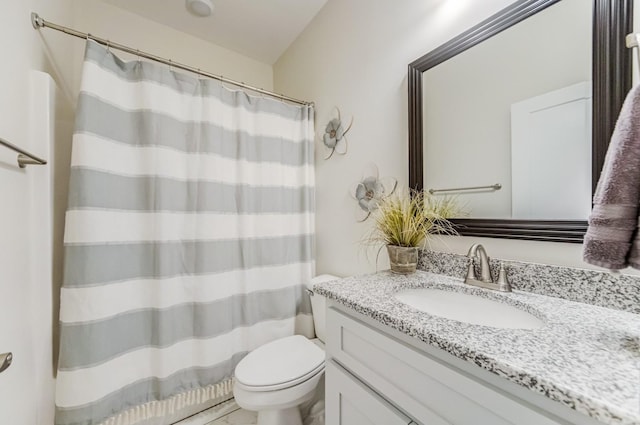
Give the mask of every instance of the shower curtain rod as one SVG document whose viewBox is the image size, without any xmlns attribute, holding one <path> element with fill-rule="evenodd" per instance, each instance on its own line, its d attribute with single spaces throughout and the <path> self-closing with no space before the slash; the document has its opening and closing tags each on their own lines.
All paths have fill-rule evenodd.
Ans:
<svg viewBox="0 0 640 425">
<path fill-rule="evenodd" d="M 204 71 L 198 68 L 176 62 L 120 44 L 112 42 L 109 40 L 97 37 L 90 34 L 81 32 L 71 28 L 49 22 L 40 17 L 36 12 L 31 13 L 32 26 L 37 30 L 41 28 L 50 28 L 78 38 L 90 39 L 108 47 L 112 48 L 173 67 L 184 70 L 213 79 L 247 89 L 258 93 L 274 97 L 281 100 L 303 105 L 314 105 L 314 103 L 300 100 L 287 96 L 259 88 Z"/>
</svg>

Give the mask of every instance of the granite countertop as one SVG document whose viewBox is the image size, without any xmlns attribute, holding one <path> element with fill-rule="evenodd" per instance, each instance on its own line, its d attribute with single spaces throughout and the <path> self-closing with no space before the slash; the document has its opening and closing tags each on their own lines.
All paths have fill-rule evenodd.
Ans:
<svg viewBox="0 0 640 425">
<path fill-rule="evenodd" d="M 385 272 L 347 278 L 315 285 L 313 290 L 324 296 L 388 326 L 563 404 L 606 424 L 640 424 L 640 315 L 521 291 L 502 293 L 465 285 L 460 279 L 419 271 L 406 276 Z M 463 292 L 501 301 L 523 309 L 543 320 L 546 325 L 536 330 L 512 329 L 501 329 L 469 324 L 431 315 L 417 310 L 396 300 L 393 295 L 401 290 L 422 287 Z"/>
</svg>

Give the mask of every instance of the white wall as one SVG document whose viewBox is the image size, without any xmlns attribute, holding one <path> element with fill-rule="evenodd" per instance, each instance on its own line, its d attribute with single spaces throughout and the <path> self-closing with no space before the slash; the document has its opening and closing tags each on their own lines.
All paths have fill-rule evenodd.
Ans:
<svg viewBox="0 0 640 425">
<path fill-rule="evenodd" d="M 0 147 L 0 265 L 0 352 L 10 351 L 14 353 L 14 364 L 0 376 L 0 424 L 50 425 L 53 421 L 52 310 L 51 263 L 33 254 L 50 251 L 49 247 L 44 247 L 38 229 L 48 228 L 50 214 L 38 212 L 48 191 L 47 169 L 34 167 L 22 171 L 15 166 L 16 154 Z M 61 81 L 60 75 L 68 75 L 72 72 L 67 53 L 71 47 L 69 38 L 61 36 L 46 37 L 46 44 L 30 25 L 30 11 L 37 10 L 53 19 L 69 25 L 71 12 L 71 2 L 67 0 L 27 0 L 23 1 L 5 1 L 0 4 L 0 50 L 4 56 L 0 70 L 0 137 L 43 156 L 47 154 L 32 136 L 31 117 L 29 111 L 30 69 L 45 70 Z M 47 59 L 48 54 L 63 58 L 57 66 Z M 41 99 L 43 104 L 49 102 L 45 92 Z M 66 116 L 70 116 L 69 108 L 66 104 Z"/>
<path fill-rule="evenodd" d="M 74 0 L 74 27 L 82 32 L 86 32 L 166 58 L 258 87 L 269 90 L 273 89 L 273 70 L 272 66 L 249 58 L 240 54 L 144 18 L 138 15 L 112 5 L 95 0 Z M 81 69 L 79 65 L 84 52 L 84 42 L 78 39 L 74 44 L 75 58 L 74 91 L 79 87 Z M 113 53 L 130 61 L 136 57 L 117 51 Z"/>
<path fill-rule="evenodd" d="M 355 115 L 355 123 L 349 135 L 350 149 L 346 156 L 335 156 L 326 162 L 319 157 L 316 161 L 317 189 L 317 273 L 331 272 L 346 275 L 375 271 L 375 253 L 367 258 L 359 242 L 369 230 L 371 223 L 357 224 L 354 219 L 355 203 L 348 194 L 349 186 L 359 179 L 365 164 L 370 161 L 378 165 L 381 175 L 395 175 L 403 186 L 407 184 L 407 93 L 406 76 L 407 64 L 509 4 L 512 0 L 406 0 L 400 5 L 396 2 L 357 0 L 331 0 L 274 66 L 275 89 L 296 97 L 315 101 L 317 106 L 316 133 L 321 134 L 333 107 L 338 105 L 345 116 Z M 483 242 L 490 256 L 581 267 L 589 267 L 581 261 L 581 245 L 458 237 L 449 237 L 432 241 L 431 248 L 465 254 L 472 242 Z M 386 253 L 381 252 L 378 268 L 387 267 Z"/>
</svg>

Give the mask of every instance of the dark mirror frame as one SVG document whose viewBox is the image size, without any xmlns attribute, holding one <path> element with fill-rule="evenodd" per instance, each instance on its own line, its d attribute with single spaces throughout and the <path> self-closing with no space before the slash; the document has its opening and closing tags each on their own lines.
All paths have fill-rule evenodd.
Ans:
<svg viewBox="0 0 640 425">
<path fill-rule="evenodd" d="M 599 178 L 605 155 L 616 120 L 624 99 L 632 84 L 631 52 L 625 46 L 625 37 L 633 29 L 633 0 L 593 0 L 593 71 L 592 186 L 594 191 Z M 409 169 L 409 186 L 417 190 L 423 190 L 423 124 L 422 73 L 427 70 L 480 43 L 561 0 L 520 0 L 408 65 Z M 456 228 L 460 235 L 532 240 L 581 243 L 587 228 L 587 221 L 565 220 L 458 219 L 453 219 Z"/>
</svg>

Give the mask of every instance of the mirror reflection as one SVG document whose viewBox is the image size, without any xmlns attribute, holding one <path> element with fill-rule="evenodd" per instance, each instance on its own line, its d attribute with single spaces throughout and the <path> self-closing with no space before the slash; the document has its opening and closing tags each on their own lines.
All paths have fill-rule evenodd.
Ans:
<svg viewBox="0 0 640 425">
<path fill-rule="evenodd" d="M 456 196 L 472 218 L 494 218 L 576 220 L 587 219 L 591 206 L 591 147 L 592 3 L 582 0 L 562 0 L 531 17 L 423 73 L 424 187 L 438 196 Z"/>
</svg>

